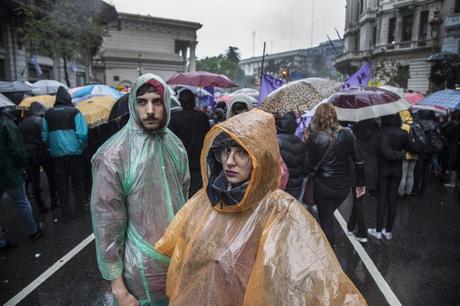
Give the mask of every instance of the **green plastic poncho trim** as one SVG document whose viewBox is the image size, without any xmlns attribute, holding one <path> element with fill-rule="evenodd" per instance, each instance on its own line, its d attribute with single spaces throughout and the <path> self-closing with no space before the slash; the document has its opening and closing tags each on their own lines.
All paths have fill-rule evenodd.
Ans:
<svg viewBox="0 0 460 306">
<path fill-rule="evenodd" d="M 93 181 L 91 208 L 96 245 L 96 251 L 99 269 L 104 279 L 112 280 L 122 276 L 129 291 L 140 301 L 155 304 L 165 300 L 166 273 L 169 262 L 155 252 L 152 246 L 162 235 L 169 222 L 183 205 L 187 199 L 190 178 L 188 170 L 187 153 L 181 142 L 167 127 L 170 116 L 170 95 L 166 83 L 154 74 L 145 74 L 137 79 L 130 93 L 129 100 L 130 118 L 126 126 L 101 146 L 92 159 Z M 144 130 L 138 116 L 136 94 L 138 88 L 149 80 L 154 80 L 160 83 L 164 88 L 163 100 L 167 117 L 164 128 L 154 131 Z"/>
</svg>

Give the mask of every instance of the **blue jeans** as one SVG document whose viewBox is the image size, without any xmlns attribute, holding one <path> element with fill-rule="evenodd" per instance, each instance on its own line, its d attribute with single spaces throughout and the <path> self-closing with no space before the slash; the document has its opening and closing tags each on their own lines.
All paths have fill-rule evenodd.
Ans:
<svg viewBox="0 0 460 306">
<path fill-rule="evenodd" d="M 29 201 L 26 194 L 25 188 L 25 184 L 22 184 L 21 186 L 14 188 L 3 190 L 0 190 L 0 206 L 3 195 L 4 190 L 9 196 L 15 203 L 19 209 L 20 214 L 24 225 L 28 234 L 31 235 L 37 232 L 38 228 L 37 223 L 36 223 L 32 213 L 32 209 Z M 0 247 L 6 246 L 6 241 L 1 230 L 1 225 L 0 228 Z"/>
</svg>

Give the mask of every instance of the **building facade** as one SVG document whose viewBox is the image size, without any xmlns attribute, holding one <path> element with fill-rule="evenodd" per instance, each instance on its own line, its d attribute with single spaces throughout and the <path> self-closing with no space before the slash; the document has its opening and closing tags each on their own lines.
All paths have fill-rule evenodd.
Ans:
<svg viewBox="0 0 460 306">
<path fill-rule="evenodd" d="M 427 92 L 429 83 L 430 63 L 426 62 L 429 55 L 441 49 L 444 27 L 442 23 L 443 1 L 439 0 L 347 0 L 346 9 L 346 21 L 344 35 L 344 42 L 345 52 L 336 59 L 336 68 L 343 73 L 349 75 L 368 62 L 372 62 L 374 78 L 385 74 L 380 69 L 387 63 L 397 66 L 397 74 L 395 78 L 400 86 L 411 90 Z"/>
<path fill-rule="evenodd" d="M 196 59 L 195 50 L 197 39 L 196 31 L 203 26 L 199 23 L 139 15 L 123 13 L 118 13 L 118 21 L 111 25 L 108 36 L 104 38 L 100 53 L 93 61 L 93 78 L 110 85 L 115 86 L 120 84 L 128 85 L 137 78 L 140 74 L 150 72 L 154 73 L 167 80 L 177 72 L 195 71 Z"/>
<path fill-rule="evenodd" d="M 312 48 L 295 50 L 270 54 L 265 56 L 264 65 L 264 73 L 281 74 L 281 70 L 288 70 L 291 79 L 298 79 L 306 77 L 330 77 L 334 78 L 336 75 L 336 70 L 334 66 L 336 55 L 343 53 L 343 44 L 341 40 L 332 40 L 334 41 L 320 43 L 320 45 Z M 262 56 L 243 59 L 239 63 L 242 70 L 249 76 L 259 76 L 262 68 Z"/>
</svg>

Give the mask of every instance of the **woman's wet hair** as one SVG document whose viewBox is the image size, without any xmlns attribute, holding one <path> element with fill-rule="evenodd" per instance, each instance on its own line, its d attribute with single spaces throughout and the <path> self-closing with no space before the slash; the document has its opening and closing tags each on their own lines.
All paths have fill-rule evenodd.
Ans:
<svg viewBox="0 0 460 306">
<path fill-rule="evenodd" d="M 340 126 L 334 106 L 328 103 L 324 103 L 319 105 L 312 120 L 311 127 L 314 132 L 322 132 L 320 131 L 326 132 L 331 135 L 337 130 Z"/>
</svg>

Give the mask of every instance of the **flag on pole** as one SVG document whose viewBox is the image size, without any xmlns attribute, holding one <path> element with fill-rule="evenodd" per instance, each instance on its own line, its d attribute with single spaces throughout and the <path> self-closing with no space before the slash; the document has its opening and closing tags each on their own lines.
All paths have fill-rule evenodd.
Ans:
<svg viewBox="0 0 460 306">
<path fill-rule="evenodd" d="M 341 89 L 344 89 L 352 87 L 367 87 L 369 81 L 371 77 L 371 65 L 372 64 L 368 63 L 363 66 L 349 78 L 342 84 Z"/>
<path fill-rule="evenodd" d="M 262 79 L 260 83 L 260 87 L 258 100 L 258 104 L 261 104 L 264 100 L 270 93 L 279 87 L 283 85 L 284 81 L 273 76 L 267 74 L 263 74 Z"/>
<path fill-rule="evenodd" d="M 42 71 L 40 65 L 39 65 L 37 57 L 34 55 L 32 55 L 29 60 L 29 63 L 34 67 L 35 71 L 36 77 L 40 77 L 42 73 Z"/>
</svg>

